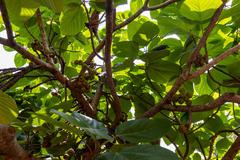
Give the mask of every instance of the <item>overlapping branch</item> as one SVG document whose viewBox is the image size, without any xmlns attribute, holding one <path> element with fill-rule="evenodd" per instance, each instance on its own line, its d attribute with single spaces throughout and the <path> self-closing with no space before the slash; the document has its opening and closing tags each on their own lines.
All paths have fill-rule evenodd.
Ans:
<svg viewBox="0 0 240 160">
<path fill-rule="evenodd" d="M 64 75 L 51 63 L 50 64 L 48 59 L 47 62 L 46 62 L 30 53 L 28 50 L 16 42 L 13 38 L 13 33 L 11 25 L 6 7 L 5 2 L 4 0 L 0 0 L 0 9 L 5 26 L 8 38 L 9 39 L 0 38 L 0 44 L 7 46 L 15 50 L 19 53 L 25 58 L 29 60 L 35 64 L 40 66 L 41 68 L 46 70 L 53 74 L 56 79 L 64 86 L 65 86 L 70 89 L 73 94 L 79 102 L 87 115 L 92 117 L 95 115 L 91 106 L 91 105 L 86 99 L 83 94 L 78 92 L 80 90 L 77 90 L 75 85 Z M 47 40 L 44 33 L 44 29 L 42 24 L 43 23 L 39 21 L 40 31 L 41 29 L 42 35 L 42 39 L 43 41 Z M 45 50 L 46 48 L 48 53 L 48 49 L 47 42 L 43 42 L 45 45 Z M 39 20 L 40 20 L 39 14 L 38 16 Z M 76 87 L 80 87 L 82 86 L 78 86 Z"/>
<path fill-rule="evenodd" d="M 111 94 L 113 98 L 113 104 L 112 106 L 115 113 L 115 118 L 114 123 L 113 125 L 115 126 L 120 123 L 120 121 L 122 117 L 121 107 L 119 98 L 116 92 L 115 86 L 112 75 L 111 56 L 112 37 L 113 31 L 113 27 L 115 22 L 112 20 L 114 20 L 113 5 L 113 0 L 106 0 L 106 35 L 105 46 L 104 59 L 106 71 L 106 76 L 110 90 Z"/>
<path fill-rule="evenodd" d="M 240 95 L 239 95 L 232 93 L 224 93 L 224 94 L 213 101 L 209 103 L 202 105 L 192 105 L 189 109 L 187 106 L 183 105 L 179 105 L 175 106 L 168 104 L 161 107 L 161 110 L 175 111 L 182 112 L 188 112 L 190 108 L 191 113 L 192 112 L 200 112 L 212 110 L 217 108 L 221 106 L 227 102 L 239 103 L 240 105 Z"/>
<path fill-rule="evenodd" d="M 172 97 L 175 95 L 178 90 L 186 80 L 188 80 L 189 75 L 191 70 L 192 64 L 196 58 L 196 57 L 201 49 L 201 48 L 205 46 L 207 38 L 214 27 L 221 13 L 226 2 L 222 2 L 224 3 L 215 11 L 214 15 L 211 20 L 206 30 L 200 40 L 197 46 L 190 57 L 187 62 L 187 66 L 184 69 L 182 73 L 179 77 L 175 82 L 173 86 L 167 94 L 162 100 L 161 102 L 151 108 L 146 112 L 143 115 L 143 117 L 151 117 L 158 113 L 164 105 L 169 104 L 169 102 L 171 102 Z"/>
<path fill-rule="evenodd" d="M 240 136 L 239 134 L 234 142 L 225 154 L 222 159 L 223 160 L 233 160 L 237 154 L 240 149 Z"/>
</svg>

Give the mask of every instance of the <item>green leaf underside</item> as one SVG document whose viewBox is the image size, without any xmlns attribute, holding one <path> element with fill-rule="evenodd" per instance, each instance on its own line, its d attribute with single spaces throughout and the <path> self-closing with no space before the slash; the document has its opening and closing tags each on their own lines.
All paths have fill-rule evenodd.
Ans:
<svg viewBox="0 0 240 160">
<path fill-rule="evenodd" d="M 0 90 L 0 124 L 10 124 L 15 118 L 16 120 L 16 118 L 18 114 L 18 110 L 15 100 L 11 98 L 11 97 Z"/>
</svg>

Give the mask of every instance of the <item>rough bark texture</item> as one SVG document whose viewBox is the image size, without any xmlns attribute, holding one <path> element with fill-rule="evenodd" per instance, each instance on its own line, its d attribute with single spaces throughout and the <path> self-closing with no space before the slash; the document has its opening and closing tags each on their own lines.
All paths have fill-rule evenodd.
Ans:
<svg viewBox="0 0 240 160">
<path fill-rule="evenodd" d="M 4 125 L 0 124 L 0 155 L 3 155 L 5 160 L 33 160 L 35 159 L 31 157 L 18 143 L 16 139 L 15 133 L 15 129 L 13 127 L 6 125 Z"/>
</svg>

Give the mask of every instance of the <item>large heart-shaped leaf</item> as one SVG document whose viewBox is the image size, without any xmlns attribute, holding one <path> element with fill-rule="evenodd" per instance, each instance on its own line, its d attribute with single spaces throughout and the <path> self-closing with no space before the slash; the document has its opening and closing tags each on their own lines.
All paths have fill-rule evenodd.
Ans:
<svg viewBox="0 0 240 160">
<path fill-rule="evenodd" d="M 171 129 L 171 123 L 169 120 L 165 119 L 161 118 L 163 119 L 139 119 L 126 122 L 123 123 L 117 127 L 116 131 L 116 135 L 120 137 L 122 139 L 131 142 L 147 142 L 155 140 L 162 137 L 164 135 Z"/>
<path fill-rule="evenodd" d="M 7 8 L 10 18 L 11 21 L 15 24 L 19 25 L 24 24 L 22 23 L 28 20 L 28 19 L 34 15 L 36 10 L 40 5 L 37 1 L 31 0 L 7 0 L 6 3 Z"/>
<path fill-rule="evenodd" d="M 17 117 L 18 113 L 17 105 L 16 104 L 14 99 L 8 95 L 1 91 L 0 92 L 0 124 L 9 124 Z"/>
<path fill-rule="evenodd" d="M 20 67 L 26 64 L 27 60 L 23 58 L 21 54 L 17 53 L 14 58 L 14 62 L 16 67 Z"/>
<path fill-rule="evenodd" d="M 152 80 L 162 83 L 165 83 L 169 81 L 175 76 L 179 75 L 181 70 L 180 71 L 180 66 L 177 65 L 177 64 L 166 61 L 160 60 L 158 62 L 150 63 L 147 68 L 147 73 Z"/>
<path fill-rule="evenodd" d="M 139 51 L 139 48 L 137 43 L 132 41 L 120 41 L 122 42 L 117 42 L 117 43 L 113 45 L 113 51 L 116 56 L 121 57 L 136 57 Z"/>
<path fill-rule="evenodd" d="M 148 21 L 149 22 L 145 22 L 139 29 L 133 37 L 133 41 L 137 42 L 138 44 L 143 46 L 148 44 L 152 38 L 158 34 L 159 33 L 159 29 L 157 25 L 153 23 Z"/>
<path fill-rule="evenodd" d="M 185 0 L 182 4 L 180 8 L 180 13 L 187 18 L 191 20 L 198 21 L 203 21 L 209 19 L 213 14 L 216 8 L 217 9 L 222 3 L 222 1 L 220 0 Z"/>
<path fill-rule="evenodd" d="M 41 0 L 42 4 L 48 7 L 54 11 L 54 12 L 58 13 L 62 11 L 63 11 L 64 5 L 64 0 Z"/>
<path fill-rule="evenodd" d="M 121 150 L 117 152 L 107 152 L 101 155 L 96 159 L 98 160 L 162 160 L 177 160 L 179 159 L 175 153 L 162 147 L 158 145 L 138 145 L 140 146 L 123 147 L 122 150 Z"/>
<path fill-rule="evenodd" d="M 63 13 L 61 16 L 60 23 L 60 25 L 61 33 L 65 35 L 74 35 L 78 33 L 84 28 L 85 24 L 86 20 L 87 22 L 87 17 L 82 6 L 78 4 L 69 4 L 67 8 Z"/>
<path fill-rule="evenodd" d="M 75 125 L 79 127 L 83 130 L 88 134 L 94 138 L 98 139 L 102 139 L 113 140 L 111 139 L 113 138 L 108 135 L 108 131 L 104 124 L 96 120 L 89 117 L 76 112 L 75 112 L 71 115 L 61 112 L 60 112 L 56 110 L 51 110 L 51 112 L 56 114 L 60 116 L 71 123 L 73 125 Z"/>
</svg>

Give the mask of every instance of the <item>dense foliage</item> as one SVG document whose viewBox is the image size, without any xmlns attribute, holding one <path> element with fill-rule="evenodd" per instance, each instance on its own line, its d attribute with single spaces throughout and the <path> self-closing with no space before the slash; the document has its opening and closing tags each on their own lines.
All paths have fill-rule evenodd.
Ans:
<svg viewBox="0 0 240 160">
<path fill-rule="evenodd" d="M 25 150 L 36 158 L 68 159 L 131 160 L 154 160 L 165 159 L 169 160 L 184 159 L 236 159 L 240 157 L 237 153 L 240 148 L 240 107 L 240 71 L 238 67 L 240 60 L 239 52 L 240 46 L 240 1 L 212 0 L 133 0 L 129 2 L 130 10 L 124 11 L 117 11 L 116 7 L 127 4 L 127 0 L 4 0 L 0 0 L 1 17 L 0 22 L 0 31 L 7 32 L 6 37 L 1 37 L 0 42 L 6 51 L 16 53 L 14 60 L 16 68 L 0 69 L 0 123 L 13 126 L 16 130 L 17 141 Z M 162 143 L 172 144 L 172 151 L 164 148 Z M 11 151 L 4 153 L 2 143 L 0 153 L 10 154 Z M 141 13 L 149 13 L 150 16 L 145 16 Z M 5 149 L 11 146 L 6 142 Z"/>
</svg>

